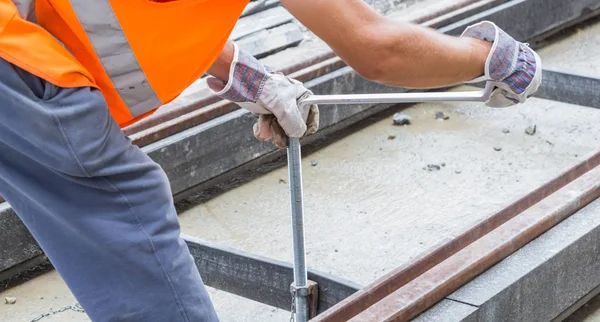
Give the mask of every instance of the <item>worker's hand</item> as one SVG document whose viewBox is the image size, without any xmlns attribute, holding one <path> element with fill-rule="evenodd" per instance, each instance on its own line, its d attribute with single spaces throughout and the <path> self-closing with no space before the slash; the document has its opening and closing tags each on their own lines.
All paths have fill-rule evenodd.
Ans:
<svg viewBox="0 0 600 322">
<path fill-rule="evenodd" d="M 258 116 L 258 121 L 254 126 L 254 136 L 261 141 L 271 140 L 279 149 L 287 147 L 287 137 L 300 138 L 314 133 L 318 130 L 319 122 L 319 108 L 315 105 L 299 108 L 298 101 L 313 94 L 298 81 L 287 77 L 282 74 L 273 72 L 253 57 L 240 51 L 236 44 L 235 51 L 229 75 L 229 80 L 226 84 L 217 78 L 211 77 L 207 80 L 208 85 L 212 92 L 222 98 L 234 102 L 243 108 Z"/>
<path fill-rule="evenodd" d="M 489 20 L 468 27 L 461 36 L 474 38 L 494 43 L 485 65 L 485 75 L 471 82 L 488 81 L 493 81 L 495 88 L 491 97 L 486 103 L 489 107 L 506 107 L 524 102 L 537 91 L 542 81 L 542 63 L 540 57 L 526 44 L 518 42 Z"/>
</svg>

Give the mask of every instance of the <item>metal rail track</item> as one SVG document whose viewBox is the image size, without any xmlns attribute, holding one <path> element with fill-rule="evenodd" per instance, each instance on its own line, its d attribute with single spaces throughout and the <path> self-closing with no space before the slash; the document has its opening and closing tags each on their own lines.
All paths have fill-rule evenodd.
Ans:
<svg viewBox="0 0 600 322">
<path fill-rule="evenodd" d="M 315 271 L 309 271 L 308 277 L 315 291 L 311 305 L 314 321 L 402 321 L 414 317 L 463 284 L 590 202 L 600 197 L 600 150 L 585 160 L 449 242 L 442 244 L 366 287 Z M 190 237 L 185 237 L 206 284 L 251 299 L 288 311 L 290 303 L 289 286 L 293 280 L 292 265 L 226 248 Z M 191 164 L 215 151 L 205 149 L 181 151 L 182 144 L 206 142 L 217 131 L 230 130 L 238 144 L 248 141 L 249 151 L 245 153 L 262 156 L 243 159 L 242 165 L 260 161 L 277 154 L 271 148 L 239 135 L 251 128 L 253 118 L 239 110 L 224 114 L 223 103 L 217 103 L 203 110 L 198 110 L 188 125 L 198 125 L 174 136 L 149 144 L 145 150 L 166 169 L 171 178 L 175 178 L 175 192 L 180 193 L 243 166 L 238 163 L 214 170 L 216 175 L 191 181 L 187 179 Z M 490 4 L 495 1 L 478 1 L 481 11 L 464 19 L 464 13 L 445 13 L 453 23 L 440 31 L 455 35 L 467 25 L 482 20 L 492 20 L 523 41 L 537 41 L 578 21 L 597 15 L 600 10 L 600 3 L 595 0 L 562 1 L 556 0 L 516 0 Z M 324 56 L 328 59 L 299 71 L 306 79 L 321 76 L 307 83 L 316 93 L 331 93 L 331 88 L 338 87 L 347 92 L 387 92 L 399 90 L 371 83 L 357 76 L 337 58 Z M 552 71 L 544 71 L 544 84 L 537 96 L 549 99 L 599 108 L 597 93 L 598 79 Z M 30 247 L 29 261 L 42 253 L 8 206 L 4 204 L 4 208 L 0 213 L 0 227 L 7 227 L 0 236 L 0 245 L 10 245 L 4 241 L 20 241 L 13 249 L 0 249 L 0 258 Z M 366 105 L 358 108 L 335 107 L 329 112 L 344 116 L 336 119 L 324 112 L 325 134 L 338 129 L 354 119 L 380 111 L 387 107 Z M 540 18 L 532 26 L 520 22 L 533 15 Z M 18 262 L 5 264 L 0 261 L 0 271 L 18 266 Z M 212 156 L 223 161 L 221 154 L 233 153 L 227 147 L 219 146 L 223 153 Z M 550 198 L 557 195 L 570 195 L 562 199 Z M 418 291 L 420 296 L 408 297 Z M 527 222 L 527 228 L 523 229 L 522 222 Z"/>
</svg>

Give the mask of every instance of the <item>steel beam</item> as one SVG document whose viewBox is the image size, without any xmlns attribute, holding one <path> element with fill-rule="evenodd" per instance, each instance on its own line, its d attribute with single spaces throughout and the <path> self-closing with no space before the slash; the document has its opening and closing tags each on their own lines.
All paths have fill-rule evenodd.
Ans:
<svg viewBox="0 0 600 322">
<path fill-rule="evenodd" d="M 543 80 L 540 87 L 533 97 L 566 103 L 595 108 L 600 108 L 600 95 L 598 94 L 600 87 L 600 79 L 558 71 L 543 69 Z M 482 82 L 472 85 L 483 88 L 486 83 Z"/>
<path fill-rule="evenodd" d="M 465 19 L 442 28 L 438 31 L 451 35 L 460 35 L 467 26 L 486 20 L 492 21 L 517 40 L 525 42 L 538 41 L 567 27 L 597 15 L 600 8 L 600 2 L 596 0 L 573 0 L 569 1 L 559 0 L 512 0 L 493 8 L 471 16 Z"/>
<path fill-rule="evenodd" d="M 595 108 L 600 108 L 600 79 L 561 72 L 559 71 L 544 70 L 543 75 L 543 83 L 539 90 L 535 95 L 535 97 Z"/>
<path fill-rule="evenodd" d="M 235 294 L 258 302 L 289 311 L 291 303 L 290 286 L 293 280 L 293 269 L 291 264 L 255 255 L 245 253 L 238 250 L 220 246 L 214 243 L 187 236 L 183 236 L 195 261 L 204 282 L 209 286 Z M 322 312 L 360 289 L 359 285 L 325 273 L 309 270 L 308 279 L 318 284 L 318 313 Z"/>
</svg>

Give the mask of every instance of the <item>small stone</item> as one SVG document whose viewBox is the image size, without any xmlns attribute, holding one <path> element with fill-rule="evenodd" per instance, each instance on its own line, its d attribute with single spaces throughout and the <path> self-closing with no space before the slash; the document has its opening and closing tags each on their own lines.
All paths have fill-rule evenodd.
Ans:
<svg viewBox="0 0 600 322">
<path fill-rule="evenodd" d="M 530 126 L 526 128 L 525 133 L 532 136 L 536 133 L 537 129 L 537 125 L 532 125 L 534 126 Z"/>
<path fill-rule="evenodd" d="M 316 160 L 312 160 L 311 163 L 312 166 L 314 167 L 318 165 L 318 161 Z"/>
<path fill-rule="evenodd" d="M 17 299 L 16 297 L 5 297 L 5 304 L 11 304 L 11 305 L 16 303 Z"/>
<path fill-rule="evenodd" d="M 463 172 L 460 170 L 456 170 L 455 172 L 456 174 L 460 174 Z"/>
<path fill-rule="evenodd" d="M 388 138 L 388 140 L 392 140 L 396 139 L 396 136 L 394 135 L 389 135 Z"/>
<path fill-rule="evenodd" d="M 441 167 L 438 165 L 433 164 L 429 164 L 428 166 L 427 164 L 427 170 L 431 172 L 432 171 L 437 171 L 441 170 Z"/>
<path fill-rule="evenodd" d="M 338 251 L 338 249 L 333 250 L 337 253 Z"/>
<path fill-rule="evenodd" d="M 506 134 L 510 133 L 510 130 L 506 128 L 505 128 L 501 131 Z"/>
<path fill-rule="evenodd" d="M 282 184 L 286 184 L 287 183 L 285 179 L 279 179 L 279 183 Z"/>
<path fill-rule="evenodd" d="M 442 163 L 441 166 L 444 167 L 447 165 L 444 163 Z"/>
<path fill-rule="evenodd" d="M 393 119 L 394 125 L 407 125 L 411 124 L 411 122 L 412 118 L 410 116 L 403 113 L 396 113 L 393 115 Z"/>
<path fill-rule="evenodd" d="M 502 149 L 502 147 L 494 147 L 494 150 L 497 151 L 501 151 Z"/>
<path fill-rule="evenodd" d="M 549 144 L 550 146 L 554 146 L 554 143 L 550 141 L 546 140 L 545 142 Z"/>
<path fill-rule="evenodd" d="M 238 213 L 238 210 L 234 210 L 234 213 Z"/>
<path fill-rule="evenodd" d="M 436 112 L 435 117 L 438 120 L 448 120 L 450 117 L 446 115 L 442 112 Z"/>
</svg>

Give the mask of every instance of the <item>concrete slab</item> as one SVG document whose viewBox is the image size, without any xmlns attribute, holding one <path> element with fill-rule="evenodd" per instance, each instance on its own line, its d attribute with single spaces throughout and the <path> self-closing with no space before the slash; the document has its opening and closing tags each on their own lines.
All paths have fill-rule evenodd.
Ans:
<svg viewBox="0 0 600 322">
<path fill-rule="evenodd" d="M 30 321 L 42 314 L 76 303 L 75 299 L 60 276 L 55 270 L 9 290 L 0 293 L 0 321 L 11 322 Z M 282 310 L 278 310 L 259 303 L 247 300 L 212 288 L 208 288 L 211 298 L 222 322 L 252 322 L 261 321 L 272 322 L 289 320 L 289 313 Z M 68 310 L 45 318 L 42 322 L 86 322 L 90 321 L 86 314 Z M 13 296 L 17 298 L 17 302 L 12 305 L 3 304 L 6 296 Z M 243 310 L 238 306 L 243 302 Z"/>
<path fill-rule="evenodd" d="M 585 24 L 561 37 L 559 41 L 554 42 L 540 50 L 539 53 L 543 61 L 544 68 L 546 68 L 598 78 L 600 77 L 600 65 L 597 58 L 600 57 L 600 17 L 595 19 Z"/>
<path fill-rule="evenodd" d="M 444 299 L 433 307 L 412 320 L 414 322 L 443 322 L 464 321 L 472 316 L 472 313 L 476 311 L 478 307 L 467 304 L 461 303 L 453 300 Z"/>
<path fill-rule="evenodd" d="M 454 236 L 550 179 L 600 146 L 600 129 L 596 125 L 600 118 L 600 111 L 533 98 L 530 103 L 512 109 L 491 109 L 478 104 L 420 104 L 403 111 L 413 117 L 413 125 L 396 128 L 388 117 L 335 142 L 304 158 L 307 258 L 309 267 L 365 285 L 443 240 Z M 180 217 L 184 233 L 271 258 L 291 262 L 292 257 L 286 168 L 280 168 L 183 213 Z M 538 132 L 533 136 L 525 135 L 525 128 L 536 123 Z M 444 111 L 451 118 L 446 121 L 435 120 L 436 111 Z M 440 171 L 423 170 L 431 164 L 439 165 Z M 319 163 L 311 167 L 312 159 Z"/>
<path fill-rule="evenodd" d="M 597 273 L 600 269 L 600 199 L 584 208 L 475 279 L 448 297 L 448 299 L 478 308 L 467 317 L 458 316 L 452 321 L 549 321 L 553 319 L 600 284 L 600 277 Z M 440 303 L 430 311 L 431 321 L 437 321 L 436 317 L 446 317 L 445 312 L 442 308 L 444 304 Z"/>
<path fill-rule="evenodd" d="M 43 253 L 33 238 L 28 232 L 23 224 L 14 213 L 7 203 L 2 203 L 0 206 L 0 212 L 9 212 L 5 215 L 0 215 L 0 231 L 3 231 L 0 235 L 0 245 L 10 245 L 14 247 L 2 247 L 0 250 L 0 258 L 5 259 L 0 262 L 0 281 L 7 278 L 2 272 L 18 264 L 28 260 Z"/>
</svg>

